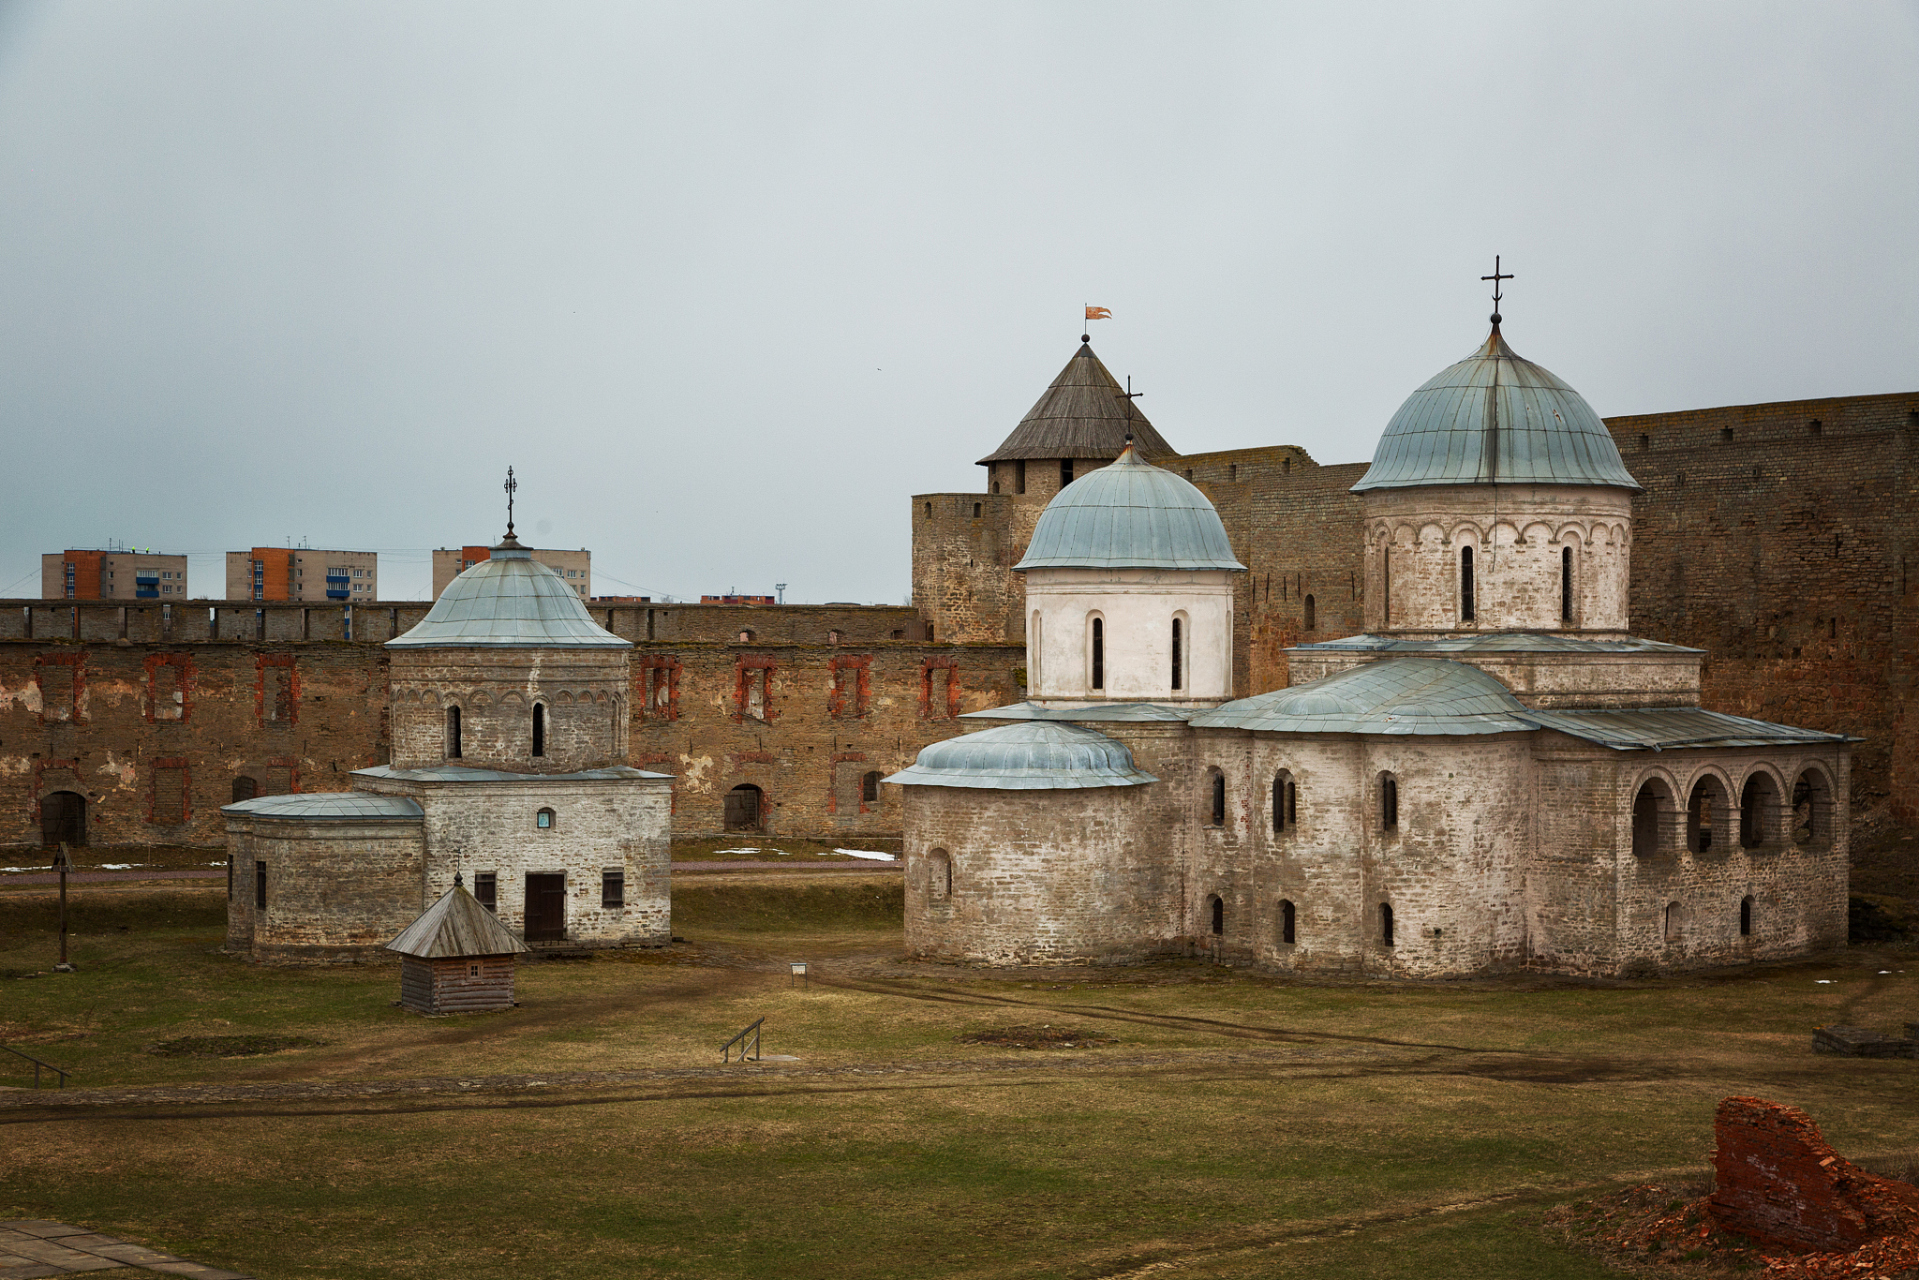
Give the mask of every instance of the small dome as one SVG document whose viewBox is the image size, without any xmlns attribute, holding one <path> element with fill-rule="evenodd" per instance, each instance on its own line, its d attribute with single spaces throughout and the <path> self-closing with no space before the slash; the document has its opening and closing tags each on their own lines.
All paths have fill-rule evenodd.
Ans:
<svg viewBox="0 0 1919 1280">
<path fill-rule="evenodd" d="M 1236 559 L 1219 516 L 1207 498 L 1187 480 L 1142 460 L 1130 445 L 1112 463 L 1072 482 L 1049 502 L 1039 519 L 1024 558 L 1014 569 L 1075 567 L 1245 570 Z"/>
<path fill-rule="evenodd" d="M 1193 727 L 1226 728 L 1271 732 L 1457 736 L 1534 730 L 1538 726 L 1526 718 L 1527 709 L 1502 683 L 1484 671 L 1459 662 L 1406 657 L 1366 663 L 1308 683 L 1231 702 L 1191 718 Z"/>
<path fill-rule="evenodd" d="M 1359 492 L 1380 488 L 1497 483 L 1601 485 L 1640 490 L 1604 423 L 1579 394 L 1549 371 L 1514 354 L 1496 327 L 1482 348 L 1423 384 L 1399 408 L 1380 439 L 1371 466 L 1352 491 Z"/>
<path fill-rule="evenodd" d="M 532 559 L 530 551 L 510 540 L 492 549 L 489 558 L 462 572 L 445 590 L 421 623 L 386 644 L 390 648 L 632 648 L 631 643 L 595 625 L 579 595 L 556 571 Z"/>
<path fill-rule="evenodd" d="M 1074 789 L 1142 785 L 1159 779 L 1138 769 L 1127 746 L 1098 732 L 1074 724 L 1054 722 L 1020 722 L 935 743 L 923 749 L 912 766 L 884 780 L 900 784 L 1018 790 Z"/>
</svg>

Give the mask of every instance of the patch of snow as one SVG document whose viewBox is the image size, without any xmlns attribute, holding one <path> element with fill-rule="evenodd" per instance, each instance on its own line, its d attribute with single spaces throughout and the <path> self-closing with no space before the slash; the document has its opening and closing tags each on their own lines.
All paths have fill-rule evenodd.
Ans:
<svg viewBox="0 0 1919 1280">
<path fill-rule="evenodd" d="M 762 850 L 756 847 L 715 850 L 717 855 L 743 855 L 760 854 Z"/>
<path fill-rule="evenodd" d="M 54 867 L 50 866 L 14 866 L 0 867 L 0 873 L 24 873 L 53 871 Z"/>
<path fill-rule="evenodd" d="M 111 870 L 115 871 L 133 869 L 140 867 L 147 866 L 153 864 L 123 863 L 118 864 L 100 864 L 100 870 Z"/>
<path fill-rule="evenodd" d="M 1818 980 L 1813 980 L 1818 984 L 1832 984 L 1837 980 L 1825 979 Z"/>
<path fill-rule="evenodd" d="M 837 848 L 833 851 L 839 854 L 867 860 L 880 861 L 898 861 L 896 855 L 882 852 Z"/>
</svg>

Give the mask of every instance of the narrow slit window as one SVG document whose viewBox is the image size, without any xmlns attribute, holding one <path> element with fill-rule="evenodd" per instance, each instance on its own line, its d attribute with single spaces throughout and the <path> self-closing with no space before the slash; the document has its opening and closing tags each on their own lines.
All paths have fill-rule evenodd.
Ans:
<svg viewBox="0 0 1919 1280">
<path fill-rule="evenodd" d="M 257 910 L 265 910 L 268 902 L 267 868 L 268 864 L 263 861 L 255 861 L 254 888 L 255 905 Z"/>
<path fill-rule="evenodd" d="M 1062 489 L 1072 483 L 1074 478 L 1074 465 L 1072 459 L 1062 459 L 1060 463 L 1060 485 Z"/>
<path fill-rule="evenodd" d="M 1304 599 L 1304 630 L 1310 633 L 1317 630 L 1316 619 L 1316 603 L 1314 595 L 1308 594 Z"/>
<path fill-rule="evenodd" d="M 1380 782 L 1380 817 L 1382 829 L 1389 832 L 1396 831 L 1399 817 L 1399 803 L 1396 778 L 1388 774 L 1382 776 Z"/>
<path fill-rule="evenodd" d="M 1749 895 L 1742 899 L 1740 906 L 1739 932 L 1741 937 L 1748 937 L 1752 935 L 1753 929 L 1753 897 Z"/>
<path fill-rule="evenodd" d="M 1565 624 L 1571 624 L 1573 620 L 1573 549 L 1569 546 L 1562 548 L 1561 563 L 1561 621 Z"/>
<path fill-rule="evenodd" d="M 1223 772 L 1213 769 L 1211 779 L 1211 803 L 1210 808 L 1211 826 L 1220 827 L 1224 825 L 1226 816 L 1226 786 Z"/>
<path fill-rule="evenodd" d="M 462 759 L 462 738 L 461 709 L 457 706 L 449 706 L 446 711 L 446 759 Z"/>
<path fill-rule="evenodd" d="M 1460 616 L 1462 621 L 1474 621 L 1476 616 L 1474 551 L 1472 547 L 1465 547 L 1461 549 L 1460 562 Z"/>
<path fill-rule="evenodd" d="M 545 706 L 537 703 L 533 706 L 532 723 L 532 757 L 544 757 L 546 736 Z"/>
<path fill-rule="evenodd" d="M 497 872 L 475 872 L 473 895 L 480 905 L 490 912 L 497 912 Z"/>
<path fill-rule="evenodd" d="M 1182 648 L 1182 620 L 1176 616 L 1171 623 L 1171 689 L 1180 691 L 1183 687 L 1182 666 L 1183 655 Z"/>
<path fill-rule="evenodd" d="M 1103 619 L 1095 617 L 1091 622 L 1091 658 L 1090 687 L 1095 690 L 1104 690 L 1104 658 Z"/>
<path fill-rule="evenodd" d="M 1379 913 L 1381 940 L 1383 946 L 1390 947 L 1395 946 L 1394 927 L 1394 912 L 1390 904 L 1381 903 L 1379 907 Z"/>
<path fill-rule="evenodd" d="M 1296 917 L 1296 905 L 1290 900 L 1282 900 L 1280 904 L 1281 914 L 1281 943 L 1292 946 L 1297 940 Z"/>
<path fill-rule="evenodd" d="M 1211 919 L 1210 923 L 1211 933 L 1215 936 L 1222 936 L 1224 931 L 1224 901 L 1219 895 L 1212 895 L 1210 902 Z"/>
</svg>

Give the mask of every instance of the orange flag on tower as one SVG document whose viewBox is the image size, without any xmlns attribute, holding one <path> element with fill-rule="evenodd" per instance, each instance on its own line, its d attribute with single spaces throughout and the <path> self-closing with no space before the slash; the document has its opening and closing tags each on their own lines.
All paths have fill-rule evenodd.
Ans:
<svg viewBox="0 0 1919 1280">
<path fill-rule="evenodd" d="M 1089 320 L 1111 318 L 1111 313 L 1108 308 L 1088 305 L 1085 308 L 1085 320 Z"/>
</svg>

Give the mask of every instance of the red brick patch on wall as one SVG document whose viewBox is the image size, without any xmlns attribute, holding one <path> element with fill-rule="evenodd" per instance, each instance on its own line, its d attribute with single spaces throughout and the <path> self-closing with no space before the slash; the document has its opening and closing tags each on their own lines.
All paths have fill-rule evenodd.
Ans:
<svg viewBox="0 0 1919 1280">
<path fill-rule="evenodd" d="M 185 722 L 191 717 L 193 663 L 190 655 L 185 653 L 155 653 L 144 658 L 147 692 L 144 709 L 146 722 L 152 723 L 157 719 Z M 170 694 L 178 692 L 179 700 L 175 703 Z M 171 691 L 166 686 L 170 675 L 172 683 Z"/>
</svg>

